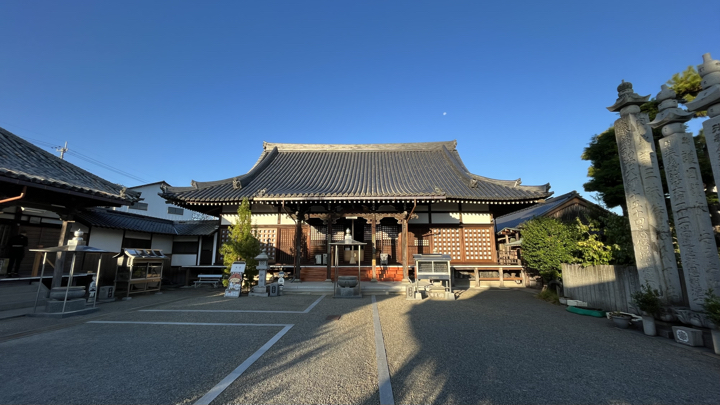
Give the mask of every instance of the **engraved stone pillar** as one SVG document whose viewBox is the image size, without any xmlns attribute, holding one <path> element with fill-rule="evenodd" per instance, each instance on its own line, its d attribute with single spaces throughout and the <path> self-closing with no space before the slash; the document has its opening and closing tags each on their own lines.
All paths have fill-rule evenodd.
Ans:
<svg viewBox="0 0 720 405">
<path fill-rule="evenodd" d="M 703 122 L 703 126 L 714 178 L 718 187 L 718 191 L 720 194 L 720 61 L 711 59 L 711 55 L 707 53 L 703 55 L 704 64 L 698 65 L 698 72 L 702 79 L 701 85 L 703 89 L 694 100 L 686 104 L 688 110 L 696 112 L 706 110 L 710 119 Z"/>
<path fill-rule="evenodd" d="M 654 128 L 662 127 L 663 138 L 660 144 L 671 201 L 676 232 L 682 261 L 688 299 L 691 309 L 695 311 L 702 311 L 703 297 L 708 288 L 720 289 L 720 262 L 704 191 L 692 135 L 684 132 L 684 123 L 693 117 L 693 113 L 689 113 L 677 107 L 676 93 L 663 84 L 662 90 L 657 96 L 660 110 L 654 121 L 649 124 Z"/>
<path fill-rule="evenodd" d="M 618 87 L 618 99 L 608 110 L 620 113 L 621 117 L 614 123 L 622 172 L 637 268 L 641 284 L 649 283 L 652 288 L 660 291 L 663 302 L 667 304 L 682 304 L 683 300 L 682 290 L 674 252 L 655 149 L 651 128 L 647 124 L 649 120 L 646 114 L 640 112 L 639 106 L 648 100 L 650 96 L 640 96 L 633 92 L 631 83 L 623 81 Z"/>
</svg>

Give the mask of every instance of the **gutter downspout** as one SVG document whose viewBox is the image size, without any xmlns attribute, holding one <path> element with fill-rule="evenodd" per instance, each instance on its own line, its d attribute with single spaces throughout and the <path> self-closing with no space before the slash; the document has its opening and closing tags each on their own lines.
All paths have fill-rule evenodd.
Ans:
<svg viewBox="0 0 720 405">
<path fill-rule="evenodd" d="M 2 200 L 0 200 L 0 204 L 17 200 L 22 199 L 25 195 L 27 190 L 27 186 L 24 186 L 22 191 L 20 195 L 18 196 Z"/>
</svg>

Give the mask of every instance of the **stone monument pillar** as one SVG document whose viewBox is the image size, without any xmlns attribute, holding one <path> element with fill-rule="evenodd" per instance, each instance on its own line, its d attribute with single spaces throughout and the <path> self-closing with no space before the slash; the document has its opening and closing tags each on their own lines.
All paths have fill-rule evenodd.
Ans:
<svg viewBox="0 0 720 405">
<path fill-rule="evenodd" d="M 684 122 L 691 120 L 694 114 L 678 108 L 675 92 L 663 85 L 662 90 L 657 96 L 660 110 L 655 119 L 650 125 L 654 128 L 661 127 L 663 136 L 660 145 L 664 163 L 667 183 L 670 194 L 676 233 L 682 261 L 688 299 L 691 309 L 695 311 L 702 311 L 703 297 L 708 288 L 720 289 L 720 261 L 708 209 L 692 135 L 685 132 Z"/>
<path fill-rule="evenodd" d="M 638 273 L 641 284 L 649 283 L 652 288 L 660 290 L 662 301 L 666 304 L 682 304 L 683 300 L 682 291 L 672 241 L 652 132 L 647 114 L 640 112 L 640 105 L 648 101 L 649 96 L 640 96 L 633 92 L 631 83 L 623 81 L 618 87 L 618 99 L 608 110 L 620 113 L 621 117 L 614 124 L 617 142 Z"/>
<path fill-rule="evenodd" d="M 718 187 L 718 191 L 720 194 L 720 61 L 711 59 L 710 52 L 703 55 L 703 64 L 698 65 L 698 72 L 702 79 L 701 85 L 703 89 L 693 101 L 686 103 L 688 110 L 695 112 L 707 110 L 709 119 L 703 122 L 703 126 L 714 178 Z"/>
</svg>

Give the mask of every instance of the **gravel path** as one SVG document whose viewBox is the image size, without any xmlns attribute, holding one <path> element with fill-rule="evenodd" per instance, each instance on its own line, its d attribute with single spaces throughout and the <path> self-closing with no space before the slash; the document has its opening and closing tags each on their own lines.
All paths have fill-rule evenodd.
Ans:
<svg viewBox="0 0 720 405">
<path fill-rule="evenodd" d="M 412 302 L 396 297 L 380 300 L 379 305 L 396 404 L 425 403 L 572 403 L 576 404 L 619 403 L 685 403 L 689 404 L 720 403 L 720 358 L 703 354 L 705 349 L 687 349 L 660 337 L 650 338 L 635 331 L 615 329 L 608 320 L 572 314 L 557 306 L 540 301 L 525 292 L 508 290 L 475 290 L 464 293 L 457 302 L 433 301 Z"/>
<path fill-rule="evenodd" d="M 64 404 L 68 403 L 129 404 L 193 404 L 288 325 L 294 325 L 217 397 L 211 404 L 279 403 L 308 404 L 380 404 L 371 296 L 360 299 L 337 299 L 308 295 L 286 295 L 281 297 L 225 299 L 215 290 L 194 290 L 136 297 L 133 301 L 105 304 L 97 315 L 58 320 L 23 318 L 0 320 L 0 404 Z M 650 338 L 637 331 L 615 329 L 608 320 L 576 315 L 539 300 L 522 290 L 469 290 L 453 302 L 432 300 L 406 301 L 403 296 L 376 296 L 395 403 L 481 403 L 494 404 L 574 403 L 581 404 L 720 403 L 720 358 L 703 349 L 683 347 L 660 337 Z M 158 312 L 145 309 L 178 310 L 222 310 L 227 312 Z M 146 322 L 142 324 L 90 323 L 86 321 L 117 322 Z M 226 311 L 287 311 L 285 312 L 230 312 Z M 193 325 L 154 323 L 189 323 Z"/>
</svg>

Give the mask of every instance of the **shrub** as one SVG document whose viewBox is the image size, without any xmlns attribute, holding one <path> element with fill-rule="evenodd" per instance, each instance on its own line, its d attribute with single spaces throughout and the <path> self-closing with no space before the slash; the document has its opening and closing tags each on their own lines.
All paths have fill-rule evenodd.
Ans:
<svg viewBox="0 0 720 405">
<path fill-rule="evenodd" d="M 556 291 L 555 290 L 550 288 L 547 288 L 542 291 L 538 293 L 536 297 L 545 301 L 549 302 L 553 304 L 559 304 L 559 298 Z"/>
<path fill-rule="evenodd" d="M 577 235 L 571 227 L 557 219 L 544 217 L 535 217 L 524 224 L 522 230 L 522 259 L 527 266 L 538 271 L 545 281 L 559 278 L 562 263 L 574 263 L 573 251 L 576 249 Z"/>
<path fill-rule="evenodd" d="M 705 295 L 703 307 L 705 312 L 713 323 L 714 323 L 716 328 L 720 328 L 720 297 L 714 294 L 713 289 L 709 289 Z"/>
<path fill-rule="evenodd" d="M 631 296 L 633 301 L 641 311 L 653 316 L 659 312 L 661 308 L 660 293 L 657 289 L 652 289 L 648 282 L 646 285 L 641 286 L 641 290 L 634 292 Z"/>
</svg>

